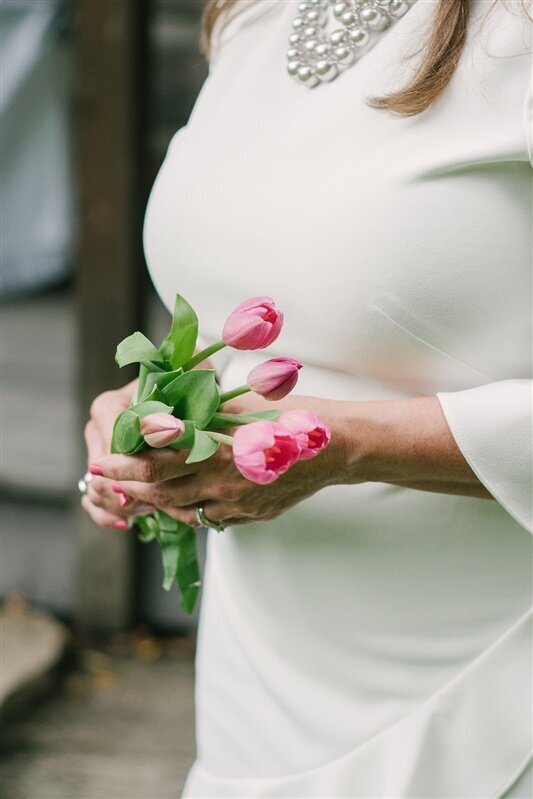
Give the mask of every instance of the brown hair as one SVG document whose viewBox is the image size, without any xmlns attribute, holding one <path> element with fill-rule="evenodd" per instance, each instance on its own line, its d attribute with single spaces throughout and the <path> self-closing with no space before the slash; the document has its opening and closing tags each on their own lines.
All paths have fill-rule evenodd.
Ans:
<svg viewBox="0 0 533 799">
<path fill-rule="evenodd" d="M 371 98 L 368 102 L 373 107 L 390 111 L 405 116 L 415 115 L 427 109 L 443 92 L 453 76 L 465 44 L 471 4 L 468 0 L 438 0 L 431 29 L 428 38 L 421 49 L 422 55 L 420 62 L 410 82 L 401 89 L 383 97 Z M 203 9 L 201 43 L 202 51 L 209 60 L 210 45 L 214 24 L 220 15 L 229 11 L 236 4 L 237 0 L 209 0 Z"/>
</svg>

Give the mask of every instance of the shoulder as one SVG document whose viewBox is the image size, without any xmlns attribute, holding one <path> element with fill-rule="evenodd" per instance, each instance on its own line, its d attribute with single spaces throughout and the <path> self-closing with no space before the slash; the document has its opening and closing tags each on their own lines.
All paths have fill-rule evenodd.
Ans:
<svg viewBox="0 0 533 799">
<path fill-rule="evenodd" d="M 248 28 L 273 10 L 279 8 L 284 0 L 237 0 L 227 11 L 223 11 L 217 19 L 212 33 L 210 66 L 213 66 L 227 46 L 237 35 L 241 31 Z"/>
<path fill-rule="evenodd" d="M 490 4 L 483 0 L 475 0 L 472 14 L 470 39 L 478 44 L 486 55 L 495 57 L 531 56 L 532 52 L 533 17 L 533 3 L 529 0 L 496 0 Z"/>
</svg>

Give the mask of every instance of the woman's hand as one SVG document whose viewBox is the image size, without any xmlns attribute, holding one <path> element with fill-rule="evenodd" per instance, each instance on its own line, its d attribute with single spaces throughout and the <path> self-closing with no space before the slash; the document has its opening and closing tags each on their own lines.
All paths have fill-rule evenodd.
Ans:
<svg viewBox="0 0 533 799">
<path fill-rule="evenodd" d="M 197 526 L 196 507 L 202 504 L 207 518 L 232 524 L 241 524 L 272 519 L 325 486 L 336 484 L 354 484 L 367 481 L 391 483 L 406 488 L 481 498 L 493 499 L 467 463 L 451 435 L 438 401 L 434 396 L 385 401 L 349 402 L 290 396 L 279 402 L 268 402 L 255 395 L 248 394 L 224 405 L 224 411 L 236 413 L 276 408 L 284 409 L 305 408 L 313 410 L 325 420 L 332 432 L 330 445 L 313 460 L 299 462 L 272 484 L 260 486 L 247 481 L 235 467 L 230 449 L 223 445 L 211 459 L 197 464 L 186 465 L 187 452 L 169 449 L 145 451 L 132 456 L 108 455 L 95 460 L 107 481 L 101 484 L 96 479 L 91 482 L 92 491 L 102 492 L 94 504 L 110 512 L 116 507 L 116 499 L 109 496 L 106 486 L 113 480 L 122 502 L 121 513 L 133 515 L 141 502 L 153 505 L 191 526 Z"/>
<path fill-rule="evenodd" d="M 208 519 L 234 525 L 270 520 L 327 485 L 338 482 L 338 467 L 343 457 L 339 447 L 341 438 L 333 435 L 331 444 L 313 460 L 299 462 L 270 485 L 257 485 L 245 479 L 235 467 L 230 446 L 222 445 L 214 456 L 206 461 L 189 465 L 185 463 L 188 452 L 169 449 L 144 451 L 133 456 L 111 455 L 97 459 L 96 465 L 101 468 L 107 483 L 111 481 L 123 492 L 123 513 L 134 514 L 138 503 L 149 503 L 191 526 L 197 527 L 196 507 L 202 505 Z M 225 404 L 224 411 L 234 413 L 251 412 L 283 405 L 288 402 L 269 403 L 256 396 L 246 395 Z M 93 480 L 90 484 L 97 490 L 103 488 L 98 501 L 101 507 L 116 508 L 116 499 L 109 496 L 104 484 Z M 299 406 L 306 407 L 306 402 L 300 397 Z M 291 405 L 298 405 L 292 397 Z"/>
<path fill-rule="evenodd" d="M 96 397 L 90 408 L 90 417 L 85 427 L 84 435 L 88 453 L 88 463 L 90 464 L 109 454 L 113 427 L 116 417 L 130 405 L 137 383 L 137 379 L 119 389 L 107 391 Z M 119 497 L 112 489 L 112 481 L 104 478 L 93 476 L 88 486 L 87 493 L 82 497 L 81 505 L 99 526 L 120 529 L 127 529 L 128 525 L 125 518 L 127 514 L 120 505 Z"/>
</svg>

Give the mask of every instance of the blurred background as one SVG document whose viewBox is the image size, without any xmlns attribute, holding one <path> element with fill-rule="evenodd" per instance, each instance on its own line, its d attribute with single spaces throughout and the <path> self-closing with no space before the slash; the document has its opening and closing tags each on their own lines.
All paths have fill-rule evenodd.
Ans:
<svg viewBox="0 0 533 799">
<path fill-rule="evenodd" d="M 208 69 L 198 43 L 203 0 L 0 0 L 0 92 L 1 402 L 1 649 L 2 760 L 0 794 L 5 799 L 160 799 L 178 796 L 194 754 L 192 694 L 195 621 L 181 613 L 176 588 L 165 593 L 157 544 L 141 544 L 133 533 L 98 530 L 80 510 L 77 482 L 86 469 L 82 432 L 91 400 L 101 391 L 122 385 L 134 376 L 114 364 L 116 343 L 137 328 L 159 340 L 168 328 L 168 315 L 150 286 L 142 252 L 142 222 L 148 194 L 173 133 L 185 124 Z"/>
</svg>

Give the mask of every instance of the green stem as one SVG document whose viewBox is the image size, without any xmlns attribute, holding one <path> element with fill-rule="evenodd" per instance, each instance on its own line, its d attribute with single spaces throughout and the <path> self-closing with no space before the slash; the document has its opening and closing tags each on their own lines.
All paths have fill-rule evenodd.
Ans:
<svg viewBox="0 0 533 799">
<path fill-rule="evenodd" d="M 182 368 L 186 371 L 190 370 L 195 366 L 208 358 L 213 354 L 227 346 L 223 340 L 209 346 L 200 352 L 195 355 L 188 361 L 184 364 Z"/>
<path fill-rule="evenodd" d="M 233 439 L 231 436 L 211 431 L 205 431 L 210 438 L 215 441 L 224 444 L 231 446 L 233 445 Z"/>
<path fill-rule="evenodd" d="M 226 427 L 243 425 L 259 421 L 258 418 L 251 415 L 243 414 L 221 413 L 216 413 L 209 423 L 211 427 Z"/>
<path fill-rule="evenodd" d="M 249 392 L 252 390 L 246 385 L 243 385 L 220 395 L 220 405 L 236 397 Z"/>
</svg>

